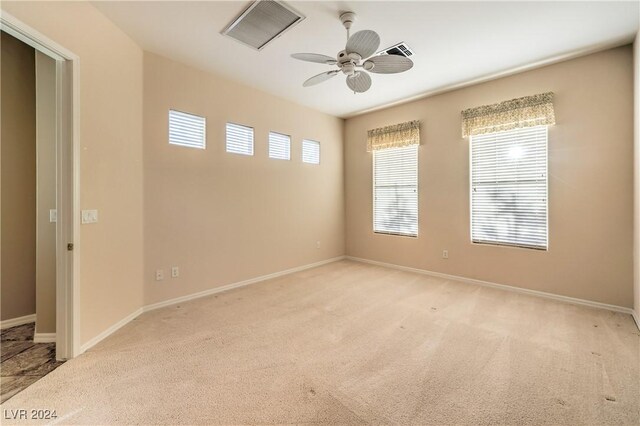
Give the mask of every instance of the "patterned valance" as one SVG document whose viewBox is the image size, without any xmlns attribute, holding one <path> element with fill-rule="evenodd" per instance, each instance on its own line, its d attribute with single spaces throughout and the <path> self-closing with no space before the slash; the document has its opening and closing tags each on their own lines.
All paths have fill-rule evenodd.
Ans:
<svg viewBox="0 0 640 426">
<path fill-rule="evenodd" d="M 382 149 L 403 147 L 407 146 L 420 144 L 420 122 L 416 120 L 399 124 L 387 126 L 382 128 L 373 129 L 368 131 L 367 148 L 368 152 Z"/>
<path fill-rule="evenodd" d="M 519 128 L 555 124 L 555 117 L 553 105 L 553 92 L 538 94 L 514 99 L 491 105 L 487 105 L 469 109 L 462 111 L 462 137 L 479 134 L 491 133 Z"/>
</svg>

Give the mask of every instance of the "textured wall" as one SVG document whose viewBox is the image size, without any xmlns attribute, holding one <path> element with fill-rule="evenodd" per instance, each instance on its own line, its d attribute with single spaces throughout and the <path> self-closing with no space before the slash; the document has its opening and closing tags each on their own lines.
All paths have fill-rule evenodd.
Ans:
<svg viewBox="0 0 640 426">
<path fill-rule="evenodd" d="M 342 120 L 292 103 L 273 96 L 149 53 L 145 53 L 144 127 L 145 195 L 145 300 L 148 304 L 338 256 L 344 255 L 344 217 Z M 168 112 L 170 108 L 205 116 L 207 120 L 207 149 L 203 150 L 168 145 Z M 225 125 L 228 121 L 252 126 L 255 130 L 254 157 L 225 153 Z M 267 135 L 270 130 L 291 135 L 291 161 L 268 159 Z M 321 164 L 317 166 L 301 163 L 301 142 L 303 138 L 321 141 Z M 180 266 L 180 277 L 172 280 L 168 269 L 174 265 Z M 165 281 L 155 281 L 155 269 L 165 269 Z"/>
<path fill-rule="evenodd" d="M 34 49 L 2 31 L 1 38 L 1 185 L 1 310 L 1 319 L 6 320 L 35 313 L 36 201 L 36 107 L 35 84 L 35 54 Z"/>
<path fill-rule="evenodd" d="M 633 71 L 631 46 L 624 46 L 435 96 L 346 120 L 345 142 L 346 222 L 348 255 L 558 294 L 627 307 L 633 306 L 633 188 Z M 557 125 L 549 128 L 549 251 L 542 251 L 474 244 L 470 243 L 469 206 L 469 141 L 461 137 L 460 113 L 463 109 L 554 90 Z M 415 119 L 422 120 L 422 144 L 419 150 L 419 238 L 410 238 L 373 234 L 372 229 L 372 157 L 365 149 L 367 129 Z M 442 259 L 442 249 L 449 250 L 449 259 Z"/>
</svg>

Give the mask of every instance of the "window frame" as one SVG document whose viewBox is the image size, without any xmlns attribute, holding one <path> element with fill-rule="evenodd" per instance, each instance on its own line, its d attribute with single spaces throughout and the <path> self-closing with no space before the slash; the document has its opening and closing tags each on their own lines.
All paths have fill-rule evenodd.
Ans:
<svg viewBox="0 0 640 426">
<path fill-rule="evenodd" d="M 545 246 L 522 244 L 501 241 L 474 240 L 473 229 L 473 194 L 474 190 L 473 179 L 473 141 L 474 135 L 469 135 L 469 230 L 469 240 L 472 245 L 488 246 L 519 249 L 543 251 L 548 251 L 550 246 L 550 231 L 549 212 L 550 208 L 549 185 L 549 125 L 540 125 L 532 127 L 545 127 L 545 133 L 545 203 L 546 207 L 545 216 L 545 225 L 546 229 L 545 242 Z M 476 135 L 474 136 L 481 136 L 493 134 L 510 132 L 524 129 L 518 128 L 486 134 Z"/>
<path fill-rule="evenodd" d="M 304 164 L 316 165 L 320 165 L 321 163 L 321 144 L 319 141 L 310 139 L 303 139 L 302 141 L 301 152 L 301 162 Z M 317 145 L 318 149 L 318 161 L 317 163 L 313 162 L 305 161 L 305 142 L 309 142 Z"/>
<path fill-rule="evenodd" d="M 419 180 L 419 145 L 417 143 L 416 145 L 404 147 L 403 148 L 413 147 L 415 150 L 416 176 L 415 192 L 416 196 L 416 230 L 415 234 L 402 233 L 398 232 L 382 231 L 376 230 L 376 154 L 378 151 L 372 151 L 372 228 L 372 232 L 376 235 L 390 236 L 417 239 L 420 234 L 419 226 L 420 218 L 420 203 Z M 399 149 L 397 148 L 388 148 L 391 149 Z"/>
<path fill-rule="evenodd" d="M 279 132 L 271 131 L 269 131 L 268 138 L 268 157 L 269 159 L 289 161 L 291 160 L 291 136 L 287 134 Z M 287 138 L 288 143 L 287 154 L 287 158 L 277 157 L 273 157 L 271 154 L 271 147 L 272 141 L 271 136 L 274 135 L 283 136 Z"/>
<path fill-rule="evenodd" d="M 255 129 L 254 127 L 229 121 L 225 122 L 225 153 L 246 156 L 255 156 Z M 247 153 L 234 151 L 229 151 L 228 128 L 229 125 L 240 127 L 247 129 L 251 129 L 251 153 Z"/>
<path fill-rule="evenodd" d="M 207 134 L 207 120 L 205 116 L 201 116 L 196 114 L 180 110 L 173 108 L 169 108 L 167 118 L 167 138 L 169 145 L 177 146 L 178 147 L 206 150 Z M 171 123 L 172 113 L 176 113 L 180 115 L 193 117 L 202 121 L 202 125 L 203 129 L 202 134 L 202 144 L 200 145 L 186 143 L 172 142 L 171 135 Z"/>
</svg>

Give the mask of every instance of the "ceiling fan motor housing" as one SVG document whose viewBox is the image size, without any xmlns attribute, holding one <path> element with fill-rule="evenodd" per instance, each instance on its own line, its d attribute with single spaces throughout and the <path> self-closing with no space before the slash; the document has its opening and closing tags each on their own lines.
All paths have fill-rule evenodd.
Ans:
<svg viewBox="0 0 640 426">
<path fill-rule="evenodd" d="M 337 55 L 338 67 L 342 70 L 344 74 L 349 75 L 353 75 L 355 68 L 360 65 L 361 57 L 357 52 L 349 53 L 345 50 L 341 50 Z"/>
<path fill-rule="evenodd" d="M 346 63 L 351 62 L 351 58 L 350 58 L 349 54 L 347 54 L 346 50 L 343 50 L 338 53 L 337 58 L 338 64 L 342 64 Z"/>
</svg>

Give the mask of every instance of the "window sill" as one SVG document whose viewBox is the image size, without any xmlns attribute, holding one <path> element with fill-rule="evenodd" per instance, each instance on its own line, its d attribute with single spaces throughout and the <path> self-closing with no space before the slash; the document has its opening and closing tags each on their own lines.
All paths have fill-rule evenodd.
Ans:
<svg viewBox="0 0 640 426">
<path fill-rule="evenodd" d="M 403 234 L 387 232 L 373 231 L 374 234 L 377 235 L 389 236 L 402 237 L 406 238 L 417 239 L 418 235 Z"/>
<path fill-rule="evenodd" d="M 488 246 L 493 247 L 508 248 L 515 249 L 532 250 L 545 252 L 549 251 L 548 247 L 528 246 L 512 244 L 504 243 L 493 242 L 475 241 L 470 241 L 471 245 Z"/>
</svg>

